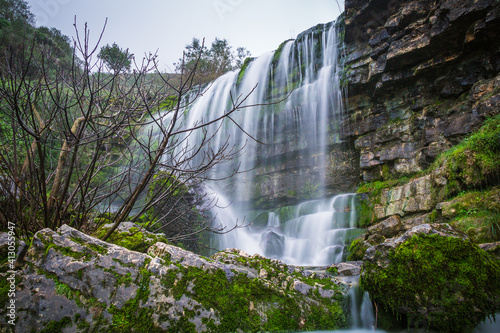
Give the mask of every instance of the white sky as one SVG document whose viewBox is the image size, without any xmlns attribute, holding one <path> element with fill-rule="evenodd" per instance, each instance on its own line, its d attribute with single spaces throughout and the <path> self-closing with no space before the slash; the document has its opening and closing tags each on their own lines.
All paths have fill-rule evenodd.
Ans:
<svg viewBox="0 0 500 333">
<path fill-rule="evenodd" d="M 38 25 L 58 28 L 64 34 L 74 38 L 75 32 L 73 25 L 75 16 L 81 33 L 86 21 L 95 42 L 107 17 L 109 21 L 100 46 L 116 42 L 122 48 L 129 48 L 129 52 L 134 53 L 138 61 L 146 53 L 158 51 L 160 68 L 164 70 L 173 70 L 173 65 L 181 56 L 185 46 L 191 42 L 193 37 L 205 38 L 208 47 L 215 38 L 226 38 L 234 49 L 240 46 L 247 48 L 254 57 L 276 49 L 280 43 L 319 23 L 325 23 L 335 20 L 343 9 L 343 0 L 141 0 L 28 0 L 32 12 L 36 15 Z"/>
</svg>

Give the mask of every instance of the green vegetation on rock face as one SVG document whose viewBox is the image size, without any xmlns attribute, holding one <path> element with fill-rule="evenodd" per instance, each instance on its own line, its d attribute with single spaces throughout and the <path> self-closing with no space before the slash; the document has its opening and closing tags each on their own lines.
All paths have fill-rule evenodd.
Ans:
<svg viewBox="0 0 500 333">
<path fill-rule="evenodd" d="M 443 168 L 448 176 L 449 183 L 447 189 L 448 194 L 455 194 L 461 190 L 469 188 L 475 188 L 488 185 L 488 184 L 499 180 L 497 178 L 500 171 L 500 114 L 485 121 L 482 127 L 477 131 L 464 140 L 458 145 L 439 156 L 430 169 Z"/>
<path fill-rule="evenodd" d="M 406 242 L 401 244 L 389 254 L 390 263 L 388 267 L 382 268 L 372 263 L 365 263 L 360 284 L 387 313 L 393 313 L 397 317 L 405 317 L 409 323 L 426 323 L 442 332 L 469 332 L 489 315 L 494 314 L 500 304 L 500 262 L 470 242 L 458 238 L 435 235 L 416 235 Z"/>
<path fill-rule="evenodd" d="M 369 244 L 368 244 L 364 242 L 360 239 L 355 239 L 351 244 L 349 248 L 349 254 L 347 258 L 348 261 L 353 261 L 362 260 L 365 253 L 367 249 Z"/>
<path fill-rule="evenodd" d="M 470 239 L 476 243 L 483 243 L 492 242 L 500 240 L 500 188 L 496 187 L 490 190 L 465 192 L 460 194 L 450 201 L 443 203 L 441 207 L 441 219 L 447 221 L 458 230 L 468 235 Z"/>
<path fill-rule="evenodd" d="M 346 327 L 346 318 L 340 305 L 343 299 L 341 288 L 333 283 L 328 279 L 307 278 L 296 272 L 305 283 L 311 286 L 320 285 L 337 293 L 332 297 L 315 297 L 316 302 L 304 302 L 304 296 L 295 292 L 288 292 L 288 286 L 284 289 L 266 286 L 266 281 L 258 278 L 251 278 L 244 274 L 233 272 L 228 273 L 220 269 L 209 271 L 194 267 L 185 267 L 178 265 L 179 270 L 171 270 L 163 281 L 165 287 L 172 290 L 172 296 L 178 300 L 186 294 L 202 304 L 205 309 L 214 308 L 218 314 L 220 323 L 209 322 L 207 326 L 214 332 L 232 332 L 237 330 L 250 331 L 274 331 L 332 329 Z M 270 259 L 249 257 L 236 257 L 239 263 L 260 271 L 265 270 L 269 279 L 288 274 L 286 265 L 281 272 Z M 183 331 L 193 331 L 182 327 Z M 287 283 L 292 284 L 293 279 Z"/>
</svg>

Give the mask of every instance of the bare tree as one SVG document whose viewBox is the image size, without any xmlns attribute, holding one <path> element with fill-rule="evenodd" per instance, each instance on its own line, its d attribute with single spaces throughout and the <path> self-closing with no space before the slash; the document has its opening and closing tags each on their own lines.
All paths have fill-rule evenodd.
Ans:
<svg viewBox="0 0 500 333">
<path fill-rule="evenodd" d="M 232 121 L 231 114 L 245 107 L 246 96 L 235 96 L 232 105 L 217 119 L 202 119 L 194 125 L 188 126 L 183 120 L 183 113 L 202 91 L 194 87 L 193 82 L 197 68 L 196 64 L 189 72 L 175 77 L 160 73 L 156 65 L 156 54 L 150 54 L 129 73 L 105 73 L 102 61 L 96 60 L 100 38 L 95 46 L 90 46 L 88 29 L 86 25 L 82 36 L 76 29 L 73 62 L 70 70 L 60 67 L 56 56 L 33 40 L 24 46 L 22 56 L 11 54 L 0 66 L 0 85 L 1 107 L 10 123 L 10 132 L 0 139 L 0 221 L 16 221 L 24 236 L 29 236 L 41 228 L 56 228 L 64 224 L 91 231 L 102 212 L 110 212 L 112 226 L 104 236 L 105 241 L 124 220 L 138 221 L 146 214 L 149 219 L 147 225 L 166 226 L 182 219 L 183 213 L 176 209 L 181 201 L 195 206 L 203 199 L 189 193 L 189 189 L 200 185 L 208 176 L 208 171 L 215 165 L 240 154 L 227 141 L 215 149 L 209 147 L 214 134 L 207 131 L 207 127 L 227 121 Z M 216 231 L 206 219 L 195 229 L 184 229 L 174 236 L 179 239 L 190 233 L 206 230 Z M 203 133 L 195 144 L 186 144 L 190 137 L 199 132 Z M 191 209 L 184 203 L 185 215 Z M 170 102 L 165 110 L 165 100 Z"/>
</svg>

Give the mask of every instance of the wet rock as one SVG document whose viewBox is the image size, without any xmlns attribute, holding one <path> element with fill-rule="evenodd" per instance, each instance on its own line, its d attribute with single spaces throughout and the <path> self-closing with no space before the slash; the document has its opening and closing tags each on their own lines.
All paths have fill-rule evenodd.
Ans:
<svg viewBox="0 0 500 333">
<path fill-rule="evenodd" d="M 279 258 L 283 256 L 284 246 L 285 239 L 284 236 L 278 234 L 273 231 L 269 230 L 262 234 L 261 239 L 261 246 L 264 250 L 264 255 L 268 257 L 275 258 Z"/>
<path fill-rule="evenodd" d="M 346 135 L 354 141 L 356 149 L 360 152 L 360 166 L 364 181 L 380 180 L 381 166 L 388 166 L 390 171 L 402 175 L 415 173 L 426 168 L 436 157 L 479 127 L 487 116 L 498 113 L 500 102 L 500 89 L 489 86 L 488 93 L 475 94 L 475 91 L 485 89 L 486 83 L 496 77 L 500 68 L 498 52 L 492 45 L 499 45 L 500 31 L 496 23 L 500 22 L 500 4 L 492 0 L 472 1 L 449 0 L 432 2 L 428 1 L 407 0 L 386 2 L 366 1 L 356 4 L 346 3 L 345 40 L 347 53 L 346 61 L 349 96 L 348 100 L 348 131 Z M 398 116 L 407 113 L 403 122 L 394 121 Z"/>
</svg>

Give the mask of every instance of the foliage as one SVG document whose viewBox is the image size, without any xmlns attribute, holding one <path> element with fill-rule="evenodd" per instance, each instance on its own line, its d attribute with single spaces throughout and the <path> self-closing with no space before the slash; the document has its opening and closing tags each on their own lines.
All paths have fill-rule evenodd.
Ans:
<svg viewBox="0 0 500 333">
<path fill-rule="evenodd" d="M 361 239 L 355 239 L 351 244 L 349 248 L 349 254 L 347 258 L 348 261 L 353 261 L 362 260 L 367 249 L 368 249 L 369 245 Z"/>
<path fill-rule="evenodd" d="M 442 332 L 469 332 L 489 315 L 493 315 L 500 304 L 500 263 L 494 258 L 469 241 L 458 238 L 435 235 L 417 235 L 400 245 L 389 254 L 390 265 L 384 268 L 373 263 L 365 263 L 361 280 L 362 287 L 369 292 L 375 301 L 386 310 L 407 318 L 409 323 L 417 323 L 422 320 Z M 420 312 L 425 307 L 428 311 Z"/>
<path fill-rule="evenodd" d="M 29 5 L 26 0 L 0 0 L 0 20 L 4 20 L 10 23 L 17 22 L 21 22 L 25 23 L 34 24 L 34 16 L 29 10 Z M 2 22 L 2 28 L 6 23 Z"/>
<path fill-rule="evenodd" d="M 204 42 L 194 37 L 191 44 L 186 45 L 183 57 L 175 64 L 177 73 L 186 74 L 196 69 L 196 77 L 192 78 L 195 84 L 203 84 L 214 80 L 225 73 L 243 67 L 246 58 L 250 57 L 250 52 L 243 47 L 238 47 L 234 52 L 226 39 L 215 38 L 211 45 L 210 49 L 205 46 Z"/>
<path fill-rule="evenodd" d="M 128 71 L 131 66 L 131 62 L 133 55 L 128 52 L 128 49 L 122 50 L 115 42 L 110 46 L 109 44 L 102 47 L 98 55 L 99 58 L 103 60 L 107 67 L 111 70 L 116 73 L 123 71 Z"/>
<path fill-rule="evenodd" d="M 134 227 L 122 232 L 118 231 L 112 234 L 110 238 L 106 241 L 116 245 L 121 246 L 130 250 L 139 252 L 146 253 L 148 248 L 158 242 L 168 243 L 167 239 L 161 235 L 152 234 L 146 231 L 139 228 Z M 93 235 L 98 238 L 102 238 L 106 234 L 110 227 L 101 226 Z"/>
</svg>

